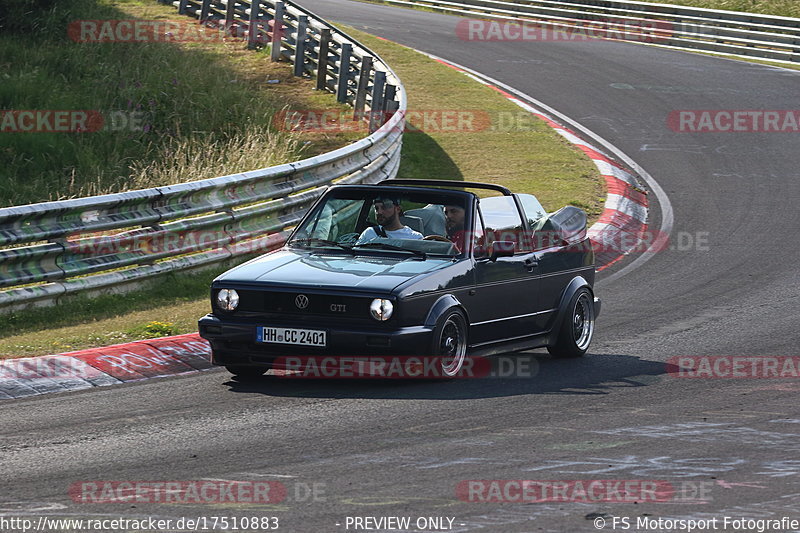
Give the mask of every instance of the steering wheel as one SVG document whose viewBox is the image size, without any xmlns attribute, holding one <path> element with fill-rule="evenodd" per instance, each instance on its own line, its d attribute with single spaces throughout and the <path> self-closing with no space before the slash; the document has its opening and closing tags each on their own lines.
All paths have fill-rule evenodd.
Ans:
<svg viewBox="0 0 800 533">
<path fill-rule="evenodd" d="M 433 234 L 424 237 L 423 240 L 428 240 L 439 241 L 443 242 L 452 243 L 449 239 L 445 237 L 440 235 Z"/>
</svg>

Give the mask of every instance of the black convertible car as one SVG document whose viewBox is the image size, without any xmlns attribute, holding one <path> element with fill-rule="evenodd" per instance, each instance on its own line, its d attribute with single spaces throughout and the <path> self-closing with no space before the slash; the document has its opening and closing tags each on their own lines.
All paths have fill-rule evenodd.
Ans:
<svg viewBox="0 0 800 533">
<path fill-rule="evenodd" d="M 548 215 L 533 194 L 514 194 L 503 186 L 479 183 L 405 179 L 384 181 L 379 184 L 332 186 L 312 207 L 282 249 L 264 255 L 230 270 L 214 280 L 211 289 L 212 312 L 199 320 L 199 333 L 211 343 L 213 362 L 244 378 L 260 375 L 290 355 L 335 357 L 428 355 L 437 357 L 443 377 L 455 377 L 468 357 L 545 347 L 556 357 L 580 357 L 589 348 L 601 302 L 594 295 L 594 255 L 586 234 L 587 217 L 583 211 L 570 205 Z"/>
</svg>

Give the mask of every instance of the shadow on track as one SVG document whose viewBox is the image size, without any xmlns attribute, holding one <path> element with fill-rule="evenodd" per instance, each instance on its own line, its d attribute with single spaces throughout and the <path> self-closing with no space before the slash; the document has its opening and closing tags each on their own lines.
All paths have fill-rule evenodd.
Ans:
<svg viewBox="0 0 800 533">
<path fill-rule="evenodd" d="M 615 354 L 594 354 L 580 359 L 562 360 L 554 359 L 544 353 L 525 352 L 490 358 L 493 371 L 489 376 L 481 378 L 464 378 L 451 380 L 366 378 L 348 379 L 280 377 L 270 373 L 256 380 L 237 381 L 235 377 L 225 383 L 232 392 L 284 397 L 394 399 L 459 399 L 504 397 L 543 394 L 603 395 L 612 393 L 614 389 L 646 386 L 661 379 L 669 370 L 663 362 L 649 361 L 632 356 Z M 510 369 L 508 360 L 517 362 Z"/>
</svg>

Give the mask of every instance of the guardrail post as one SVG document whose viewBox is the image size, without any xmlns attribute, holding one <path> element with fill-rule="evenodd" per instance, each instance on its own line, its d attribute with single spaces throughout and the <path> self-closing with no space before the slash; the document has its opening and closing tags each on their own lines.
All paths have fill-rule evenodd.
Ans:
<svg viewBox="0 0 800 533">
<path fill-rule="evenodd" d="M 273 20 L 271 40 L 271 61 L 275 62 L 280 61 L 281 53 L 281 46 L 283 30 L 283 18 L 285 11 L 285 4 L 281 1 L 277 1 L 275 4 L 275 16 Z"/>
<path fill-rule="evenodd" d="M 340 62 L 338 70 L 337 91 L 336 93 L 338 102 L 342 103 L 346 103 L 352 50 L 352 45 L 348 43 L 341 44 L 340 58 Z"/>
<path fill-rule="evenodd" d="M 356 94 L 354 106 L 354 120 L 360 120 L 363 116 L 365 108 L 366 96 L 370 78 L 370 74 L 372 70 L 373 60 L 372 56 L 364 56 L 361 62 L 360 71 Z"/>
<path fill-rule="evenodd" d="M 329 45 L 331 37 L 331 29 L 325 28 L 321 30 L 319 42 L 319 49 L 317 65 L 318 67 L 317 73 L 316 90 L 325 90 L 327 83 L 328 58 L 329 54 Z"/>
<path fill-rule="evenodd" d="M 294 75 L 299 77 L 303 75 L 305 71 L 305 52 L 307 36 L 308 16 L 302 14 L 298 19 L 295 47 L 294 68 Z"/>
<path fill-rule="evenodd" d="M 248 49 L 255 49 L 257 44 L 259 30 L 258 17 L 260 9 L 260 0 L 251 0 L 251 6 L 249 18 L 248 35 Z"/>
<path fill-rule="evenodd" d="M 208 17 L 210 9 L 211 0 L 203 0 L 200 13 L 199 20 L 200 24 L 207 22 Z"/>
<path fill-rule="evenodd" d="M 178 13 L 182 15 L 186 14 L 186 9 L 188 4 L 188 0 L 180 0 L 179 2 L 178 9 Z"/>
<path fill-rule="evenodd" d="M 225 32 L 230 35 L 234 24 L 235 16 L 235 9 L 238 2 L 237 0 L 228 0 L 226 5 L 225 20 Z"/>
<path fill-rule="evenodd" d="M 383 96 L 386 77 L 386 73 L 382 71 L 376 71 L 374 77 L 369 125 L 370 134 L 375 131 L 384 123 L 383 116 Z"/>
<path fill-rule="evenodd" d="M 395 101 L 397 87 L 392 84 L 387 84 L 384 91 L 383 110 L 387 112 L 392 113 L 398 109 L 399 103 Z"/>
</svg>

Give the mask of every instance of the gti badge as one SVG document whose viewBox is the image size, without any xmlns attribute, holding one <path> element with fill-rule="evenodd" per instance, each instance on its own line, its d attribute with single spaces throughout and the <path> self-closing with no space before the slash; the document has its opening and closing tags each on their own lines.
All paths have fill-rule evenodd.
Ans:
<svg viewBox="0 0 800 533">
<path fill-rule="evenodd" d="M 295 299 L 295 303 L 296 307 L 300 309 L 304 309 L 308 307 L 309 301 L 308 297 L 307 296 L 303 294 L 298 294 Z"/>
</svg>

